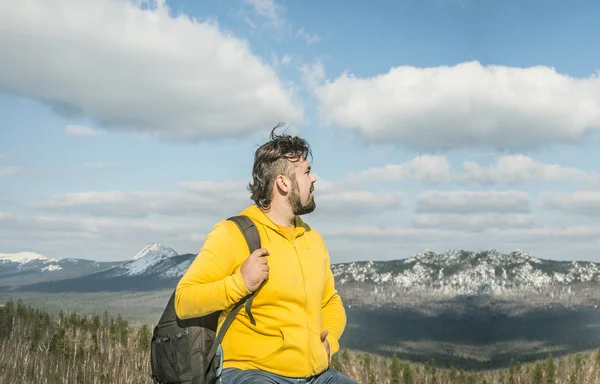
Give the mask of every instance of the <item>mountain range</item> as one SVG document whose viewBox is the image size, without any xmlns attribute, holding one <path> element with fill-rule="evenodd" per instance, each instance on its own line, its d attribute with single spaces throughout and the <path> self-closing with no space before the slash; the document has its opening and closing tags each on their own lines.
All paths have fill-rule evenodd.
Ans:
<svg viewBox="0 0 600 384">
<path fill-rule="evenodd" d="M 399 297 L 411 294 L 439 297 L 471 296 L 505 298 L 521 295 L 555 294 L 572 296 L 583 289 L 591 296 L 596 297 L 600 291 L 600 263 L 577 261 L 559 261 L 537 258 L 519 249 L 505 254 L 492 249 L 478 252 L 459 250 L 449 250 L 439 254 L 427 249 L 408 258 L 386 261 L 365 261 L 332 264 L 332 269 L 338 289 L 353 303 L 366 303 L 376 297 L 378 302 L 391 303 L 398 301 Z M 51 259 L 35 253 L 0 254 L 0 286 L 5 290 L 9 289 L 57 292 L 64 291 L 76 291 L 147 290 L 173 288 L 180 277 L 184 274 L 196 255 L 191 253 L 179 254 L 173 249 L 157 243 L 147 245 L 129 260 L 118 262 L 100 262 L 81 259 Z"/>
<path fill-rule="evenodd" d="M 450 364 L 467 369 L 492 368 L 508 365 L 511 358 L 521 361 L 544 358 L 550 350 L 555 356 L 599 347 L 600 333 L 592 331 L 600 327 L 600 263 L 577 261 L 557 261 L 539 258 L 518 249 L 505 254 L 493 249 L 484 251 L 448 250 L 441 253 L 425 250 L 409 257 L 386 261 L 363 261 L 332 264 L 332 271 L 346 310 L 348 323 L 340 342 L 346 348 L 390 356 L 394 352 L 401 359 L 424 361 L 433 358 L 442 366 Z M 99 262 L 81 259 L 47 258 L 36 253 L 0 254 L 0 297 L 18 297 L 32 303 L 58 311 L 68 307 L 81 312 L 100 313 L 107 311 L 122 314 L 133 323 L 156 324 L 172 291 L 197 255 L 192 253 L 180 254 L 173 249 L 154 242 L 145 246 L 128 260 L 112 262 Z"/>
<path fill-rule="evenodd" d="M 0 285 L 11 285 L 30 284 L 43 281 L 56 280 L 88 275 L 101 270 L 109 269 L 114 266 L 122 263 L 120 262 L 102 262 L 84 259 L 70 258 L 49 258 L 34 252 L 26 251 L 12 254 L 0 253 Z"/>
</svg>

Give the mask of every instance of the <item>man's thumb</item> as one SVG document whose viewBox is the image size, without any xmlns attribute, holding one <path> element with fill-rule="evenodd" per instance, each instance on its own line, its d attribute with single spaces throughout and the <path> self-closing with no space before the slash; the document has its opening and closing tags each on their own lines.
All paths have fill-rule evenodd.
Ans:
<svg viewBox="0 0 600 384">
<path fill-rule="evenodd" d="M 328 330 L 324 330 L 321 334 L 320 336 L 321 338 L 322 343 L 326 338 L 328 334 Z"/>
</svg>

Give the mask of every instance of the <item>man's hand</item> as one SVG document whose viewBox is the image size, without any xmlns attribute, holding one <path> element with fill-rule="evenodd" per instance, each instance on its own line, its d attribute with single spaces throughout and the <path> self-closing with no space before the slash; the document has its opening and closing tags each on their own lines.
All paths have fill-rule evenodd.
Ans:
<svg viewBox="0 0 600 384">
<path fill-rule="evenodd" d="M 251 254 L 248 257 L 241 266 L 241 273 L 246 287 L 252 292 L 258 289 L 263 282 L 269 277 L 269 268 L 266 256 L 270 253 L 264 248 L 259 248 Z"/>
<path fill-rule="evenodd" d="M 330 351 L 330 347 L 328 342 L 326 338 L 328 334 L 328 330 L 324 330 L 321 334 L 320 336 L 323 344 L 327 353 L 328 359 L 329 362 L 331 360 Z"/>
</svg>

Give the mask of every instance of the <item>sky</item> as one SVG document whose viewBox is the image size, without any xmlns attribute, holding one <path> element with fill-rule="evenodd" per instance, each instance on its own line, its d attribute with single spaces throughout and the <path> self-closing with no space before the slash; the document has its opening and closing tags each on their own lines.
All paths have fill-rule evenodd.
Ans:
<svg viewBox="0 0 600 384">
<path fill-rule="evenodd" d="M 600 78 L 600 50 L 594 48 L 599 31 L 600 2 L 468 0 L 336 1 L 231 0 L 177 1 L 107 0 L 33 0 L 26 2 L 0 2 L 0 178 L 0 253 L 31 251 L 50 257 L 71 257 L 108 261 L 130 259 L 148 243 L 158 242 L 181 253 L 197 253 L 213 225 L 253 204 L 245 187 L 250 180 L 254 151 L 266 140 L 272 128 L 284 121 L 288 133 L 300 135 L 311 144 L 317 210 L 302 218 L 323 235 L 333 262 L 404 259 L 429 248 L 437 253 L 452 249 L 513 251 L 519 249 L 544 259 L 600 261 Z"/>
</svg>

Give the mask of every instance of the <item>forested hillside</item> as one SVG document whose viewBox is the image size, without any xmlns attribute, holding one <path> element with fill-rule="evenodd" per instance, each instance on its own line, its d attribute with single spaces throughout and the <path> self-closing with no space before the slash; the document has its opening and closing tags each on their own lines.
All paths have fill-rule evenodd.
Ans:
<svg viewBox="0 0 600 384">
<path fill-rule="evenodd" d="M 151 332 L 150 325 L 133 327 L 119 315 L 113 318 L 106 313 L 89 316 L 82 316 L 76 313 L 62 313 L 58 316 L 50 316 L 46 311 L 9 300 L 6 304 L 0 304 L 0 383 L 29 384 L 79 383 L 94 384 L 98 383 L 123 384 L 153 383 L 149 375 L 149 351 Z M 386 383 L 391 384 L 456 384 L 460 383 L 487 384 L 515 384 L 519 383 L 548 384 L 585 384 L 600 383 L 600 350 L 566 356 L 556 359 L 550 353 L 545 360 L 529 364 L 511 363 L 509 369 L 473 372 L 437 367 L 433 360 L 425 364 L 418 364 L 345 349 L 342 345 L 342 351 L 334 356 L 333 364 L 336 368 L 362 384 Z"/>
</svg>

